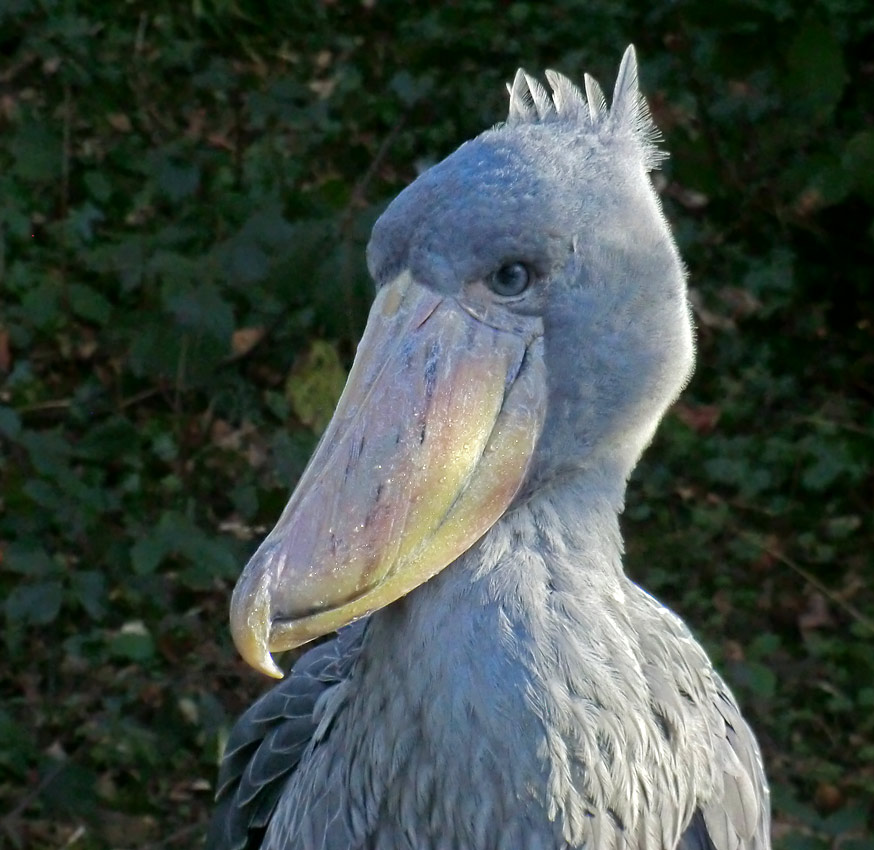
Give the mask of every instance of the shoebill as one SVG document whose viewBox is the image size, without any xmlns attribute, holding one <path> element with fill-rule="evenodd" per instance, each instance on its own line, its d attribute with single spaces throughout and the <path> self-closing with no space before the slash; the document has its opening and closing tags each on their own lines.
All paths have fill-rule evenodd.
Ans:
<svg viewBox="0 0 874 850">
<path fill-rule="evenodd" d="M 243 658 L 260 672 L 282 677 L 271 655 L 338 632 L 303 655 L 285 679 L 253 705 L 237 723 L 226 746 L 208 847 L 218 850 L 439 850 L 674 850 L 763 850 L 769 842 L 769 797 L 759 749 L 731 694 L 683 622 L 623 574 L 620 526 L 627 480 L 665 412 L 690 377 L 694 349 L 684 269 L 648 175 L 658 163 L 656 132 L 638 86 L 635 53 L 626 50 L 609 109 L 598 83 L 586 75 L 582 91 L 560 74 L 546 72 L 551 92 L 521 70 L 510 87 L 509 117 L 418 177 L 377 220 L 366 255 L 377 295 L 336 413 L 277 524 L 248 563 L 232 596 L 232 635 Z"/>
</svg>

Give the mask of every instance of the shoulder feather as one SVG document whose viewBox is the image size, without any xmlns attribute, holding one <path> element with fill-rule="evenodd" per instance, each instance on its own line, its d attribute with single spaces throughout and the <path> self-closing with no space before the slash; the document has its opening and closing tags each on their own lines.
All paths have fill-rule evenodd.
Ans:
<svg viewBox="0 0 874 850">
<path fill-rule="evenodd" d="M 364 625 L 362 621 L 345 629 L 335 638 L 312 649 L 300 658 L 289 676 L 253 704 L 236 723 L 229 737 L 219 772 L 216 797 L 217 805 L 209 829 L 205 847 L 209 850 L 254 850 L 260 845 L 267 827 L 290 777 L 297 768 L 319 725 L 317 708 L 329 691 L 345 680 L 359 651 Z"/>
</svg>

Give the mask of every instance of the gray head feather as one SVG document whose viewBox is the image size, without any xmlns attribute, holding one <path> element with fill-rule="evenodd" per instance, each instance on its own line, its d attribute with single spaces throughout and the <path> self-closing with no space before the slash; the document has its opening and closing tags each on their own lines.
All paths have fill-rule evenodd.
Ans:
<svg viewBox="0 0 874 850">
<path fill-rule="evenodd" d="M 578 125 L 582 133 L 595 132 L 603 142 L 631 142 L 648 170 L 656 168 L 667 155 L 656 147 L 661 135 L 654 123 L 645 99 L 639 90 L 637 61 L 634 47 L 630 45 L 623 55 L 613 93 L 612 107 L 608 110 L 603 92 L 599 84 L 589 74 L 584 75 L 585 94 L 565 76 L 547 69 L 546 76 L 552 90 L 551 98 L 542 85 L 522 69 L 518 70 L 512 84 L 507 86 L 510 95 L 509 110 L 507 121 L 508 126 L 556 121 Z"/>
</svg>

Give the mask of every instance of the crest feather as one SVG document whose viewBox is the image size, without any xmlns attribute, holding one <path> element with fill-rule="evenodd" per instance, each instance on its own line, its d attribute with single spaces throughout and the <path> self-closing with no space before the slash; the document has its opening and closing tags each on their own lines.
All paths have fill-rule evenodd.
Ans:
<svg viewBox="0 0 874 850">
<path fill-rule="evenodd" d="M 524 71 L 520 67 L 517 71 L 512 84 L 508 84 L 507 88 L 510 96 L 508 123 L 530 123 L 537 120 L 537 116 L 533 108 L 533 101 L 529 90 Z"/>
<path fill-rule="evenodd" d="M 593 126 L 597 128 L 601 124 L 608 114 L 608 110 L 604 93 L 599 83 L 590 75 L 587 72 L 584 76 L 584 83 L 589 111 Z"/>
<path fill-rule="evenodd" d="M 639 89 L 638 65 L 634 45 L 629 45 L 624 52 L 615 84 L 609 120 L 613 132 L 630 134 L 636 138 L 644 154 L 646 164 L 648 168 L 655 168 L 667 155 L 663 152 L 658 150 L 657 145 L 661 138 L 660 132 L 654 123 L 646 100 Z"/>
<path fill-rule="evenodd" d="M 574 123 L 583 131 L 592 130 L 605 142 L 613 138 L 634 141 L 641 154 L 646 169 L 654 169 L 666 155 L 657 149 L 660 134 L 652 119 L 647 103 L 640 91 L 637 60 L 633 45 L 629 45 L 622 58 L 613 92 L 612 105 L 608 109 L 603 91 L 597 81 L 588 74 L 584 75 L 584 93 L 565 76 L 549 69 L 545 74 L 552 90 L 551 97 L 540 83 L 521 69 L 517 71 L 512 85 L 507 86 L 510 96 L 508 126 L 552 121 Z"/>
<path fill-rule="evenodd" d="M 555 112 L 552 100 L 544 87 L 533 77 L 525 73 L 525 78 L 536 109 L 539 120 L 543 121 Z"/>
<path fill-rule="evenodd" d="M 581 123 L 588 123 L 588 110 L 581 92 L 566 76 L 552 70 L 547 70 L 545 74 L 553 91 L 553 99 L 558 115 L 564 119 L 576 120 Z"/>
</svg>

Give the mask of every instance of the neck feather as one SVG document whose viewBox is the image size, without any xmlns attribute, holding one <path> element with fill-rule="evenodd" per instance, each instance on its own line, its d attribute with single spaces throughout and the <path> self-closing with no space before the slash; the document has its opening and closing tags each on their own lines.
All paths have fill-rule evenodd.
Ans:
<svg viewBox="0 0 874 850">
<path fill-rule="evenodd" d="M 475 547 L 424 586 L 372 617 L 357 673 L 356 726 L 377 732 L 362 753 L 377 796 L 412 782 L 430 784 L 423 792 L 441 799 L 453 823 L 479 822 L 483 813 L 464 791 L 480 781 L 494 794 L 493 818 L 518 818 L 520 830 L 536 810 L 554 833 L 542 846 L 589 845 L 608 821 L 633 832 L 644 830 L 656 846 L 673 846 L 695 803 L 696 781 L 710 774 L 700 758 L 683 761 L 687 752 L 706 753 L 706 730 L 689 723 L 681 694 L 699 694 L 708 682 L 677 682 L 673 669 L 690 669 L 677 661 L 684 651 L 692 669 L 710 670 L 705 658 L 678 619 L 627 580 L 621 569 L 622 542 L 618 522 L 622 494 L 592 482 L 569 479 L 545 488 L 508 513 Z M 661 805 L 639 768 L 642 752 L 672 795 L 675 818 L 652 817 L 653 806 Z M 459 847 L 476 837 L 458 834 Z"/>
</svg>

